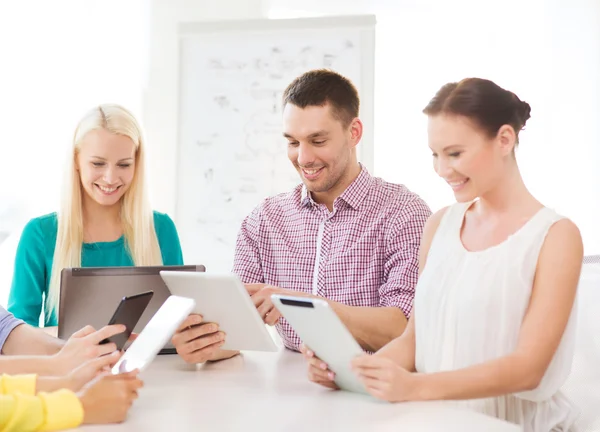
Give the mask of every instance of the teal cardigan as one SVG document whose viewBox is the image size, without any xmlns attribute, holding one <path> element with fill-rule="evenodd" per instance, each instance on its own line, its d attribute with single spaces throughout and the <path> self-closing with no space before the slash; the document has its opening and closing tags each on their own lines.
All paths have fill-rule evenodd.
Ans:
<svg viewBox="0 0 600 432">
<path fill-rule="evenodd" d="M 51 213 L 31 220 L 25 227 L 22 233 L 17 250 L 12 283 L 8 304 L 8 309 L 16 317 L 33 326 L 38 326 L 43 306 L 44 299 L 48 293 L 58 227 L 56 213 Z M 87 267 L 134 266 L 123 237 L 111 242 L 84 243 L 82 248 L 81 265 Z M 179 237 L 175 226 L 171 218 L 165 214 L 154 212 L 154 223 L 164 265 L 183 265 L 183 260 Z M 57 326 L 56 310 L 49 313 L 44 310 L 44 326 Z"/>
</svg>

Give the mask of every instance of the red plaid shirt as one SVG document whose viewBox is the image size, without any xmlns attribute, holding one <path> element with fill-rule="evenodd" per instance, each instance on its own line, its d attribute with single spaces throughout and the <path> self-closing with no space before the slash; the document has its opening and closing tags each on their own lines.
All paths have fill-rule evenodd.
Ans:
<svg viewBox="0 0 600 432">
<path fill-rule="evenodd" d="M 325 205 L 314 202 L 304 185 L 297 186 L 293 191 L 268 198 L 243 221 L 237 240 L 233 272 L 245 283 L 265 283 L 285 289 L 309 293 L 351 306 L 374 307 L 399 307 L 408 319 L 411 312 L 418 275 L 418 254 L 423 227 L 431 212 L 426 203 L 404 186 L 388 183 L 379 178 L 372 177 L 364 167 L 358 177 L 334 202 L 334 210 L 330 212 Z M 276 326 L 286 347 L 297 350 L 301 341 L 283 317 Z"/>
</svg>

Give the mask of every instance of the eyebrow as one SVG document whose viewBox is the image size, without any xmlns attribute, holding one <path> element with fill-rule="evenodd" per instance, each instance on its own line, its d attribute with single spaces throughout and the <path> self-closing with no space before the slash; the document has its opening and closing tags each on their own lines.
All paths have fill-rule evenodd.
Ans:
<svg viewBox="0 0 600 432">
<path fill-rule="evenodd" d="M 456 145 L 451 145 L 444 148 L 443 151 L 449 151 L 459 149 L 463 147 L 461 145 L 455 144 Z"/>
<path fill-rule="evenodd" d="M 324 130 L 321 130 L 308 135 L 308 137 L 306 138 L 310 139 L 314 138 L 328 135 L 329 132 L 328 132 Z M 296 139 L 291 135 L 289 134 L 284 132 L 283 135 L 285 138 L 289 138 Z"/>
<path fill-rule="evenodd" d="M 446 152 L 454 149 L 458 149 L 462 148 L 462 146 L 457 144 L 453 144 L 455 145 L 450 145 L 442 149 L 442 152 Z M 435 150 L 430 147 L 431 150 L 434 151 L 436 151 Z"/>
<path fill-rule="evenodd" d="M 102 161 L 106 161 L 108 160 L 104 158 L 99 156 L 93 156 L 91 157 Z M 125 158 L 118 161 L 119 162 L 129 161 L 133 161 L 133 158 L 129 157 L 131 158 Z"/>
</svg>

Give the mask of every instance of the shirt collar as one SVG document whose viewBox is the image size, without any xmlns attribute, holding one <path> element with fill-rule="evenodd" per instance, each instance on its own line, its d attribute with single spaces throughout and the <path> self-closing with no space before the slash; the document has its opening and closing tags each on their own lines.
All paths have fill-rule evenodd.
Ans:
<svg viewBox="0 0 600 432">
<path fill-rule="evenodd" d="M 339 199 L 355 210 L 357 210 L 360 205 L 364 200 L 371 184 L 372 177 L 361 163 L 361 171 L 358 176 L 338 198 L 337 197 L 334 203 L 335 207 Z M 318 204 L 312 199 L 311 195 L 304 184 L 302 185 L 300 201 L 301 207 L 306 207 Z"/>
</svg>

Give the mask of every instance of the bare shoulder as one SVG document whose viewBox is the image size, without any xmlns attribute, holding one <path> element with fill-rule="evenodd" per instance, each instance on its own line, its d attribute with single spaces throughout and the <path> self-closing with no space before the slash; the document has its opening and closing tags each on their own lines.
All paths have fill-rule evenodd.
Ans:
<svg viewBox="0 0 600 432">
<path fill-rule="evenodd" d="M 556 299 L 561 299 L 568 304 L 572 303 L 578 284 L 583 262 L 583 243 L 578 227 L 568 219 L 562 219 L 550 226 L 538 257 L 534 286 L 534 292 L 539 292 Z"/>
<path fill-rule="evenodd" d="M 443 217 L 450 206 L 446 206 L 431 215 L 428 219 L 424 227 L 423 234 L 423 240 L 428 240 L 429 244 L 438 228 Z"/>
<path fill-rule="evenodd" d="M 583 243 L 580 231 L 575 223 L 569 219 L 565 218 L 558 221 L 551 226 L 548 232 L 540 253 L 538 264 L 550 263 L 560 260 L 564 266 L 565 263 L 574 263 L 581 265 L 583 258 Z"/>
<path fill-rule="evenodd" d="M 419 255 L 419 272 L 423 271 L 432 241 L 443 217 L 446 213 L 449 207 L 449 205 L 439 210 L 431 215 L 428 219 L 423 229 L 423 234 L 421 240 Z"/>
<path fill-rule="evenodd" d="M 567 218 L 563 218 L 553 224 L 549 231 L 549 235 L 558 236 L 564 236 L 564 238 L 568 238 L 567 237 L 581 241 L 581 235 L 578 227 L 574 222 Z"/>
</svg>

